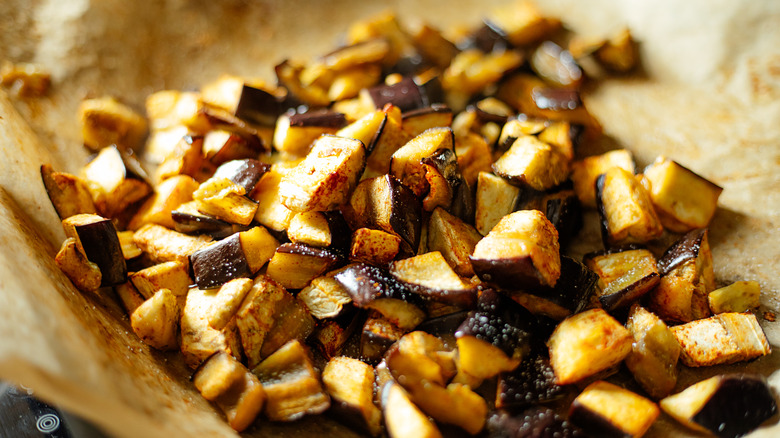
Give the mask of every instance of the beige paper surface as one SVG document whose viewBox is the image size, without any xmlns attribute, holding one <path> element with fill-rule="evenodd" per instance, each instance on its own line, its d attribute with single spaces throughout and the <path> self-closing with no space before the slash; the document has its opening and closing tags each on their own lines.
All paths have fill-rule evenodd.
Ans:
<svg viewBox="0 0 780 438">
<path fill-rule="evenodd" d="M 488 7 L 485 2 L 394 1 L 374 3 L 357 0 L 284 2 L 231 0 L 220 2 L 173 0 L 151 4 L 144 2 L 72 0 L 5 0 L 0 15 L 0 59 L 38 62 L 54 74 L 54 86 L 49 97 L 19 102 L 0 91 L 0 269 L 0 378 L 24 384 L 41 396 L 91 420 L 115 436 L 235 436 L 218 413 L 189 385 L 189 372 L 174 355 L 152 351 L 135 338 L 126 318 L 110 297 L 79 295 L 51 260 L 64 235 L 39 179 L 38 168 L 44 162 L 75 173 L 88 156 L 81 146 L 75 108 L 83 97 L 114 94 L 140 109 L 147 93 L 166 88 L 193 89 L 223 73 L 271 78 L 273 65 L 287 56 L 304 59 L 330 50 L 351 21 L 390 8 L 404 19 L 419 16 L 443 28 L 456 24 L 475 26 Z M 539 4 L 577 31 L 592 35 L 606 35 L 627 24 L 640 42 L 645 74 L 606 81 L 591 89 L 585 101 L 604 127 L 607 140 L 583 146 L 587 154 L 618 146 L 633 150 L 641 167 L 663 153 L 725 187 L 710 235 L 718 281 L 755 280 L 761 282 L 764 303 L 769 309 L 780 310 L 780 66 L 780 1 L 641 0 L 611 1 L 550 0 Z M 323 416 L 288 425 L 260 422 L 247 436 L 352 436 L 356 435 Z M 748 364 L 683 372 L 682 384 L 727 371 L 757 371 L 769 376 L 780 367 L 780 352 Z M 662 418 L 650 431 L 651 436 L 665 436 L 670 427 L 680 436 L 690 434 Z M 588 229 L 576 250 L 597 248 L 597 230 Z M 774 347 L 780 345 L 780 335 L 775 324 L 761 321 Z M 765 437 L 780 433 L 780 425 L 756 432 Z"/>
</svg>

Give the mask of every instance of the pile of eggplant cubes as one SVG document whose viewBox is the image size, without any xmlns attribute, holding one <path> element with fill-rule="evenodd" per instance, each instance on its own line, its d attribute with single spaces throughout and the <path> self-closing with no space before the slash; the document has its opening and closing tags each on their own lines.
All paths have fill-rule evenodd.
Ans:
<svg viewBox="0 0 780 438">
<path fill-rule="evenodd" d="M 571 37 L 556 19 L 545 17 L 529 3 L 512 5 L 469 31 L 446 36 L 430 25 L 405 26 L 389 13 L 354 24 L 347 32 L 345 46 L 305 64 L 287 60 L 276 66 L 277 84 L 227 75 L 195 92 L 164 90 L 148 96 L 145 117 L 111 97 L 85 100 L 79 110 L 85 146 L 96 154 L 78 176 L 41 166 L 42 178 L 67 235 L 55 261 L 80 291 L 114 295 L 126 310 L 134 333 L 155 350 L 179 350 L 193 371 L 193 386 L 223 411 L 230 426 L 241 432 L 260 416 L 276 422 L 327 412 L 370 436 L 426 438 L 467 434 L 494 437 L 643 436 L 663 411 L 687 427 L 725 437 L 745 435 L 777 412 L 774 398 L 762 375 L 722 374 L 681 389 L 677 384 L 678 366 L 698 367 L 752 360 L 771 351 L 753 310 L 759 306 L 759 286 L 741 281 L 716 290 L 707 229 L 722 189 L 671 159 L 662 156 L 638 174 L 630 151 L 623 149 L 587 157 L 577 156 L 578 143 L 599 137 L 599 126 L 583 105 L 578 90 L 593 69 L 618 74 L 632 70 L 638 54 L 628 30 L 602 41 Z M 598 210 L 604 246 L 578 260 L 565 255 L 567 245 L 579 236 L 585 208 Z M 677 240 L 662 255 L 647 248 L 663 235 Z"/>
</svg>

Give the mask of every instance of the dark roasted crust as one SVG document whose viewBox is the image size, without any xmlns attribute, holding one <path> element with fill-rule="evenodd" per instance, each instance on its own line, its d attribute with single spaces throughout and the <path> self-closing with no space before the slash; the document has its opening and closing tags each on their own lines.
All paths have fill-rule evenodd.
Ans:
<svg viewBox="0 0 780 438">
<path fill-rule="evenodd" d="M 573 314 L 582 311 L 589 303 L 591 295 L 594 293 L 598 280 L 598 275 L 585 265 L 570 257 L 563 255 L 561 257 L 561 275 L 553 288 L 547 287 L 525 291 L 531 294 L 536 295 L 568 310 Z"/>
<path fill-rule="evenodd" d="M 236 116 L 249 122 L 264 126 L 273 126 L 277 117 L 282 113 L 282 109 L 279 99 L 275 96 L 261 89 L 244 84 L 242 90 L 235 112 Z"/>
<path fill-rule="evenodd" d="M 698 257 L 699 252 L 702 241 L 707 232 L 706 227 L 688 232 L 679 240 L 666 250 L 662 257 L 658 260 L 658 269 L 661 276 L 665 276 L 674 269 L 687 261 Z"/>
<path fill-rule="evenodd" d="M 708 429 L 718 436 L 725 437 L 734 437 L 741 436 L 753 430 L 777 412 L 777 407 L 775 399 L 764 377 L 760 375 L 740 374 L 724 375 L 719 386 L 699 412 L 693 415 L 692 421 Z"/>
<path fill-rule="evenodd" d="M 424 102 L 418 86 L 411 77 L 405 77 L 399 82 L 393 85 L 379 85 L 368 89 L 368 92 L 377 108 L 383 108 L 386 104 L 390 103 L 400 108 L 402 113 L 424 107 Z"/>
<path fill-rule="evenodd" d="M 389 174 L 384 177 L 390 187 L 392 212 L 390 216 L 390 227 L 411 247 L 412 251 L 419 247 L 422 225 L 422 207 L 420 201 L 412 191 L 401 183 L 398 179 Z"/>
<path fill-rule="evenodd" d="M 337 274 L 334 278 L 341 284 L 352 299 L 354 304 L 359 307 L 365 307 L 379 297 L 398 299 L 416 304 L 421 303 L 421 297 L 410 290 L 407 283 L 399 281 L 388 270 L 361 263 L 349 266 Z"/>
<path fill-rule="evenodd" d="M 251 192 L 264 174 L 270 169 L 270 165 L 254 159 L 243 159 L 230 161 L 223 164 L 216 170 L 214 176 L 221 176 L 244 188 L 247 194 Z"/>
<path fill-rule="evenodd" d="M 543 283 L 543 279 L 534 265 L 530 255 L 518 257 L 501 259 L 479 259 L 469 255 L 469 259 L 475 271 L 481 280 L 485 282 L 490 283 L 509 289 L 535 289 L 541 287 Z"/>
</svg>

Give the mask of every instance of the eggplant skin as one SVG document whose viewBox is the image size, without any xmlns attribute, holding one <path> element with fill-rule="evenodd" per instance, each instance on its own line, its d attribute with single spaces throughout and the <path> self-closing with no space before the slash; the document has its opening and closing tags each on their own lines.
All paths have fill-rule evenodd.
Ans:
<svg viewBox="0 0 780 438">
<path fill-rule="evenodd" d="M 707 231 L 706 227 L 688 232 L 683 237 L 670 247 L 666 251 L 658 262 L 658 269 L 661 276 L 665 276 L 675 268 L 681 265 L 686 261 L 694 259 L 698 256 L 704 238 Z"/>
<path fill-rule="evenodd" d="M 96 264 L 101 272 L 101 287 L 117 285 L 127 281 L 127 268 L 115 226 L 109 218 L 99 221 L 76 226 L 76 231 L 83 247 L 88 260 Z"/>
<path fill-rule="evenodd" d="M 736 437 L 744 435 L 756 428 L 767 419 L 773 416 L 777 411 L 776 401 L 764 377 L 759 375 L 737 374 L 722 377 L 719 387 L 712 395 L 709 401 L 692 417 L 692 421 L 708 429 L 719 437 Z"/>
<path fill-rule="evenodd" d="M 238 232 L 230 237 L 190 255 L 190 263 L 195 280 L 199 288 L 206 289 L 219 286 L 235 278 L 252 275 L 242 249 Z"/>
</svg>

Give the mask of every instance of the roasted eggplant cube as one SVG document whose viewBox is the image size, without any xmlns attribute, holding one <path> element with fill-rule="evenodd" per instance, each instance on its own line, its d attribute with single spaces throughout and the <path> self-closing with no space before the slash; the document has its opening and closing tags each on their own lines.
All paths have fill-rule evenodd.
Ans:
<svg viewBox="0 0 780 438">
<path fill-rule="evenodd" d="M 55 258 L 55 263 L 71 281 L 77 289 L 83 292 L 95 291 L 101 287 L 102 274 L 97 264 L 90 262 L 84 254 L 78 250 L 77 243 L 75 238 L 68 238 L 63 243 Z"/>
<path fill-rule="evenodd" d="M 166 227 L 154 224 L 146 224 L 136 231 L 133 236 L 135 244 L 146 254 L 147 254 L 152 262 L 157 263 L 169 261 L 179 261 L 189 267 L 189 256 L 199 250 L 209 245 L 212 240 L 210 236 L 203 235 L 199 236 L 192 236 L 168 229 Z"/>
<path fill-rule="evenodd" d="M 424 102 L 418 86 L 411 77 L 406 77 L 397 83 L 392 85 L 378 85 L 367 90 L 376 108 L 380 109 L 389 103 L 400 108 L 402 113 L 424 107 Z"/>
<path fill-rule="evenodd" d="M 596 179 L 596 199 L 601 222 L 602 239 L 606 248 L 633 243 L 643 244 L 660 237 L 663 232 L 663 228 L 645 189 L 630 172 L 618 167 L 612 167 Z"/>
<path fill-rule="evenodd" d="M 566 394 L 566 387 L 556 384 L 554 372 L 547 358 L 539 354 L 522 359 L 521 365 L 513 371 L 499 374 L 497 392 L 495 404 L 497 409 L 507 409 L 512 410 L 520 408 L 525 408 L 559 399 Z"/>
<path fill-rule="evenodd" d="M 241 244 L 239 233 L 237 233 L 190 255 L 190 263 L 195 281 L 199 288 L 206 289 L 217 287 L 222 285 L 235 278 L 251 276 L 251 272 Z"/>
<path fill-rule="evenodd" d="M 129 278 L 137 290 L 144 298 L 148 299 L 160 289 L 168 289 L 177 297 L 181 297 L 185 296 L 191 283 L 186 266 L 179 262 L 173 261 L 154 265 L 131 274 Z"/>
<path fill-rule="evenodd" d="M 532 288 L 542 286 L 554 286 L 560 275 L 561 266 L 557 231 L 544 214 L 537 210 L 525 210 L 512 213 L 502 218 L 485 237 L 478 242 L 470 259 L 475 272 L 481 280 L 509 289 Z"/>
<path fill-rule="evenodd" d="M 55 172 L 51 165 L 45 164 L 41 166 L 41 177 L 48 196 L 61 220 L 77 214 L 96 214 L 97 210 L 90 193 L 86 182 L 77 176 L 61 172 Z"/>
<path fill-rule="evenodd" d="M 106 146 L 115 145 L 124 150 L 130 148 L 136 148 L 143 138 L 147 129 L 146 119 L 134 110 L 111 97 L 101 97 L 82 101 L 78 110 L 81 123 L 81 130 L 85 146 L 92 151 L 97 151 Z"/>
<path fill-rule="evenodd" d="M 220 330 L 227 326 L 238 311 L 242 303 L 254 284 L 252 279 L 248 278 L 238 278 L 225 283 L 219 290 L 210 308 L 208 319 L 209 325 L 215 329 Z"/>
<path fill-rule="evenodd" d="M 492 165 L 494 173 L 521 187 L 526 187 L 539 191 L 547 190 L 564 182 L 568 176 L 569 170 L 569 160 L 562 154 L 548 144 L 543 142 L 532 136 L 524 136 L 517 139 L 508 150 L 497 160 Z"/>
<path fill-rule="evenodd" d="M 309 340 L 314 344 L 322 355 L 327 359 L 331 359 L 341 354 L 342 350 L 346 348 L 347 342 L 354 338 L 353 336 L 363 325 L 366 316 L 351 305 L 347 311 L 342 312 L 340 315 L 332 319 L 320 320 Z"/>
<path fill-rule="evenodd" d="M 477 290 L 469 284 L 464 281 L 454 272 L 440 252 L 432 251 L 421 255 L 393 262 L 389 271 L 399 280 L 408 284 L 411 291 L 427 298 L 467 308 L 472 308 L 476 305 Z"/>
<path fill-rule="evenodd" d="M 314 278 L 308 286 L 300 291 L 297 296 L 302 300 L 314 317 L 318 319 L 333 318 L 341 314 L 343 307 L 352 302 L 352 298 L 336 279 L 331 275 Z"/>
<path fill-rule="evenodd" d="M 491 438 L 508 437 L 517 438 L 534 436 L 547 437 L 583 437 L 587 436 L 579 428 L 558 414 L 552 409 L 540 406 L 534 406 L 518 414 L 514 415 L 504 410 L 497 410 L 490 415 L 487 421 L 487 429 Z"/>
<path fill-rule="evenodd" d="M 315 327 L 315 322 L 304 303 L 296 297 L 291 300 L 283 300 L 284 306 L 279 308 L 275 317 L 273 325 L 266 335 L 260 351 L 260 356 L 265 357 L 270 355 L 286 343 L 294 339 L 305 341 L 313 331 Z"/>
<path fill-rule="evenodd" d="M 302 243 L 313 247 L 326 248 L 330 248 L 336 251 L 345 250 L 350 244 L 350 229 L 339 211 L 323 212 L 311 212 L 298 213 L 293 217 L 287 230 L 287 236 L 294 243 Z"/>
<path fill-rule="evenodd" d="M 662 276 L 659 284 L 648 296 L 648 308 L 667 322 L 687 322 L 708 317 L 710 313 L 708 299 L 708 295 L 715 287 L 715 282 L 711 252 L 708 241 L 708 229 L 700 229 L 689 232 L 669 248 L 659 260 L 658 265 L 659 272 Z"/>
<path fill-rule="evenodd" d="M 318 414 L 327 410 L 330 406 L 330 396 L 323 390 L 318 373 L 314 367 L 308 351 L 304 345 L 297 340 L 291 340 L 251 370 L 257 376 L 262 384 L 267 396 L 264 411 L 265 415 L 272 421 L 294 421 L 306 415 Z"/>
<path fill-rule="evenodd" d="M 326 211 L 347 202 L 361 175 L 365 166 L 366 154 L 365 146 L 358 140 L 327 135 L 319 138 L 314 144 L 311 151 L 301 163 L 282 177 L 278 187 L 282 202 L 289 209 L 297 212 L 312 211 Z"/>
<path fill-rule="evenodd" d="M 392 155 L 390 165 L 390 174 L 396 178 L 404 185 L 412 190 L 416 196 L 422 198 L 430 195 L 431 190 L 441 189 L 448 190 L 449 186 L 437 169 L 431 168 L 422 161 L 426 158 L 435 155 L 439 150 L 444 149 L 452 150 L 454 146 L 454 135 L 450 127 L 438 127 L 429 129 L 413 138 Z M 435 180 L 436 175 L 427 176 L 429 172 L 437 173 L 443 181 L 445 187 L 431 187 L 430 179 L 434 179 L 434 184 L 442 182 Z"/>
<path fill-rule="evenodd" d="M 655 208 L 664 227 L 672 231 L 681 233 L 708 226 L 717 208 L 718 199 L 723 189 L 699 175 L 675 162 L 664 157 L 660 157 L 644 170 L 644 177 L 650 184 L 648 192 Z"/>
<path fill-rule="evenodd" d="M 193 200 L 193 193 L 198 189 L 199 185 L 192 177 L 185 175 L 177 175 L 167 179 L 157 186 L 155 193 L 146 200 L 138 210 L 129 223 L 128 229 L 137 230 L 146 224 L 157 224 L 171 229 L 175 229 L 175 223 L 170 213 L 182 204 Z"/>
<path fill-rule="evenodd" d="M 171 211 L 171 217 L 174 222 L 174 229 L 180 233 L 191 234 L 207 234 L 217 239 L 227 237 L 235 232 L 234 225 L 209 214 L 202 213 L 198 209 L 198 205 L 197 201 L 190 201 L 182 204 Z"/>
<path fill-rule="evenodd" d="M 130 317 L 131 327 L 138 337 L 145 343 L 159 350 L 169 350 L 174 349 L 178 346 L 177 330 L 178 332 L 179 309 L 176 296 L 168 289 L 159 289 L 148 299 L 134 310 Z"/>
<path fill-rule="evenodd" d="M 331 412 L 341 420 L 359 430 L 367 431 L 371 436 L 379 436 L 382 431 L 382 413 L 373 403 L 374 386 L 375 376 L 374 369 L 369 365 L 356 359 L 340 356 L 330 360 L 322 371 L 322 380 L 326 391 L 331 397 Z"/>
<path fill-rule="evenodd" d="M 380 109 L 372 112 L 364 116 L 341 129 L 335 135 L 339 137 L 358 139 L 366 146 L 366 153 L 370 156 L 380 138 L 381 138 L 388 121 L 388 115 Z"/>
<path fill-rule="evenodd" d="M 219 166 L 216 170 L 213 176 L 220 178 L 225 178 L 236 184 L 244 189 L 246 194 L 251 193 L 256 185 L 265 173 L 270 169 L 270 165 L 254 159 L 237 160 L 229 161 Z"/>
<path fill-rule="evenodd" d="M 686 426 L 700 432 L 710 433 L 722 437 L 736 437 L 745 435 L 757 428 L 764 421 L 775 415 L 777 408 L 775 397 L 772 390 L 763 376 L 750 374 L 727 374 L 715 376 L 692 385 L 681 392 L 661 400 L 660 405 L 665 412 Z"/>
<path fill-rule="evenodd" d="M 654 402 L 623 388 L 605 381 L 597 381 L 587 386 L 582 392 L 572 403 L 569 413 L 569 420 L 591 436 L 618 437 L 642 437 L 652 425 L 660 413 L 660 409 Z"/>
<path fill-rule="evenodd" d="M 680 359 L 684 365 L 691 367 L 698 367 L 732 363 L 751 360 L 771 353 L 771 348 L 763 331 L 754 315 L 749 313 L 722 313 L 711 317 L 672 327 L 671 331 L 681 346 L 681 354 Z"/>
<path fill-rule="evenodd" d="M 127 267 L 114 223 L 110 220 L 94 214 L 78 214 L 65 219 L 62 222 L 66 237 L 75 239 L 76 248 L 91 262 L 97 265 L 101 273 L 101 287 L 122 284 L 127 280 Z"/>
<path fill-rule="evenodd" d="M 196 368 L 205 360 L 218 351 L 224 351 L 240 360 L 242 348 L 238 329 L 235 322 L 231 322 L 222 329 L 218 330 L 210 326 L 209 321 L 212 305 L 216 300 L 218 289 L 202 290 L 194 288 L 187 293 L 185 305 L 182 311 L 180 320 L 181 336 L 181 350 L 186 364 L 191 368 Z"/>
<path fill-rule="evenodd" d="M 562 191 L 544 196 L 540 201 L 542 210 L 558 231 L 560 246 L 565 247 L 576 237 L 583 225 L 582 206 L 572 190 L 562 190 Z"/>
<path fill-rule="evenodd" d="M 633 339 L 629 331 L 602 309 L 591 309 L 569 317 L 559 324 L 548 341 L 551 364 L 555 372 L 556 383 L 560 385 L 575 383 L 587 378 L 618 364 L 631 352 Z"/>
<path fill-rule="evenodd" d="M 399 254 L 402 239 L 396 235 L 380 230 L 374 230 L 367 228 L 360 228 L 353 233 L 349 257 L 352 262 L 362 262 L 378 266 L 384 266 L 391 262 Z"/>
<path fill-rule="evenodd" d="M 503 178 L 487 172 L 479 172 L 478 176 L 476 200 L 475 228 L 483 235 L 487 235 L 490 230 L 505 216 L 513 212 L 520 196 L 521 189 L 512 185 Z"/>
<path fill-rule="evenodd" d="M 488 409 L 485 399 L 473 391 L 467 385 L 459 383 L 449 383 L 447 387 L 422 381 L 409 384 L 406 388 L 410 395 L 413 402 L 424 412 L 428 414 L 440 423 L 452 424 L 461 428 L 472 435 L 479 433 L 484 427 L 486 420 Z"/>
<path fill-rule="evenodd" d="M 361 359 L 369 363 L 376 363 L 380 361 L 388 349 L 407 332 L 394 324 L 377 313 L 369 316 L 362 327 L 360 343 L 360 355 Z"/>
<path fill-rule="evenodd" d="M 469 258 L 477 243 L 483 236 L 472 226 L 441 208 L 436 208 L 430 216 L 427 231 L 427 247 L 429 251 L 439 251 L 458 276 L 470 277 L 475 274 Z"/>
<path fill-rule="evenodd" d="M 728 286 L 723 287 L 710 292 L 707 296 L 710 309 L 714 314 L 729 312 L 745 312 L 760 306 L 760 286 L 758 282 L 752 281 L 738 281 Z"/>
<path fill-rule="evenodd" d="M 441 438 L 442 435 L 435 423 L 412 402 L 407 392 L 399 384 L 389 381 L 382 389 L 381 402 L 382 410 L 389 438 Z"/>
<path fill-rule="evenodd" d="M 535 331 L 534 323 L 535 319 L 531 313 L 510 299 L 492 290 L 485 290 L 480 294 L 477 310 L 471 312 L 455 333 L 458 349 L 458 370 L 476 378 L 489 378 L 499 373 L 514 370 L 531 347 L 532 336 Z"/>
<path fill-rule="evenodd" d="M 291 289 L 301 289 L 307 286 L 311 280 L 334 268 L 341 262 L 341 258 L 333 252 L 324 249 L 314 248 L 300 244 L 285 243 L 279 246 L 268 264 L 266 273 L 285 287 Z"/>
<path fill-rule="evenodd" d="M 412 191 L 391 175 L 385 175 L 362 181 L 356 188 L 350 199 L 349 207 L 344 212 L 345 218 L 353 229 L 364 228 L 376 228 L 400 236 L 404 243 L 404 253 L 415 253 L 420 243 L 422 223 L 422 208 L 420 200 L 416 197 Z"/>
<path fill-rule="evenodd" d="M 244 299 L 235 317 L 237 327 L 241 335 L 241 344 L 249 366 L 252 367 L 258 364 L 263 357 L 261 351 L 269 331 L 275 326 L 277 319 L 295 298 L 279 284 L 263 274 L 255 278 L 253 286 Z"/>
<path fill-rule="evenodd" d="M 632 154 L 627 150 L 621 149 L 608 152 L 604 154 L 595 156 L 588 157 L 572 163 L 572 171 L 571 178 L 573 182 L 575 191 L 580 201 L 584 206 L 591 207 L 596 207 L 596 190 L 595 186 L 597 177 L 613 167 L 620 167 L 633 174 L 635 170 Z"/>
<path fill-rule="evenodd" d="M 203 183 L 191 194 L 196 202 L 197 208 L 201 213 L 207 214 L 231 223 L 246 226 L 250 224 L 254 218 L 258 207 L 257 203 L 245 196 L 247 192 L 243 187 L 227 178 L 214 176 Z"/>
<path fill-rule="evenodd" d="M 669 327 L 658 317 L 637 304 L 631 309 L 626 326 L 634 339 L 631 353 L 626 357 L 625 362 L 635 379 L 646 392 L 654 399 L 659 399 L 668 395 L 674 388 L 677 382 L 678 370 L 677 364 L 681 351 L 679 343 Z"/>
<path fill-rule="evenodd" d="M 239 433 L 251 425 L 262 410 L 266 397 L 262 384 L 249 370 L 227 353 L 218 352 L 201 365 L 193 375 L 192 379 L 195 386 L 207 400 L 215 402 L 225 414 L 229 425 Z"/>
<path fill-rule="evenodd" d="M 204 167 L 203 146 L 204 136 L 200 135 L 192 135 L 186 134 L 175 145 L 170 153 L 166 155 L 163 162 L 159 165 L 155 171 L 156 181 L 161 182 L 168 178 L 177 175 L 188 175 L 196 178 Z"/>
<path fill-rule="evenodd" d="M 263 175 L 253 191 L 250 193 L 250 197 L 259 203 L 255 217 L 255 221 L 270 229 L 280 232 L 288 228 L 295 213 L 285 206 L 282 201 L 279 184 L 284 174 L 288 173 L 293 168 L 293 164 L 285 162 L 273 165 L 270 170 Z"/>
<path fill-rule="evenodd" d="M 646 249 L 630 249 L 622 251 L 607 251 L 586 256 L 586 264 L 599 275 L 599 289 L 597 293 L 599 301 L 604 308 L 609 311 L 629 305 L 649 292 L 659 284 L 660 279 L 654 255 Z"/>
<path fill-rule="evenodd" d="M 235 115 L 240 118 L 252 123 L 263 126 L 272 126 L 281 112 L 281 106 L 277 97 L 264 89 L 252 86 L 244 83 L 235 109 Z"/>
</svg>

